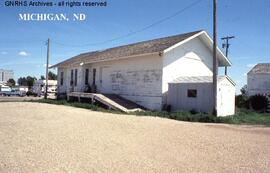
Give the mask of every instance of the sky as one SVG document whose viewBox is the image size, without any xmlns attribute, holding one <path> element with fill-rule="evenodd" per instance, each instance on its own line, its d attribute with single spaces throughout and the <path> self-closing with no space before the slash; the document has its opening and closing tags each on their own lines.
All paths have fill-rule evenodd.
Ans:
<svg viewBox="0 0 270 173">
<path fill-rule="evenodd" d="M 46 52 L 46 39 L 51 38 L 51 53 L 50 64 L 55 64 L 78 54 L 95 50 L 99 50 L 111 47 L 162 37 L 199 30 L 206 30 L 212 37 L 212 0 L 142 0 L 131 1 L 123 0 L 107 0 L 107 7 L 37 7 L 4 7 L 5 0 L 2 0 L 0 7 L 1 14 L 0 17 L 1 22 L 0 33 L 0 69 L 9 69 L 14 70 L 15 75 L 15 79 L 22 76 L 39 76 L 45 74 Z M 237 84 L 237 91 L 239 94 L 239 89 L 246 84 L 246 73 L 257 63 L 270 62 L 270 33 L 269 35 L 270 27 L 270 0 L 218 0 L 217 19 L 217 24 L 218 44 L 221 49 L 222 42 L 220 38 L 226 36 L 235 36 L 235 39 L 230 40 L 229 58 L 233 66 L 228 68 L 228 74 Z M 65 13 L 69 14 L 78 13 L 85 13 L 88 18 L 84 21 L 22 21 L 18 20 L 18 13 Z M 168 19 L 147 29 L 143 30 L 141 29 L 165 18 Z M 166 18 L 177 12 L 180 12 L 172 18 Z M 218 74 L 223 75 L 225 70 L 220 69 Z M 120 39 L 108 41 L 119 37 Z"/>
</svg>

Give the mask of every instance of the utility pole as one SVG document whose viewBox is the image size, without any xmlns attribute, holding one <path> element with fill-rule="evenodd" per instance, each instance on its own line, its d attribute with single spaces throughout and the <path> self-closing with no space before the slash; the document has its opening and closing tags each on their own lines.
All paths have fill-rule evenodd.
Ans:
<svg viewBox="0 0 270 173">
<path fill-rule="evenodd" d="M 46 78 L 45 93 L 44 98 L 47 99 L 48 91 L 48 71 L 49 65 L 50 51 L 50 38 L 48 38 L 47 43 L 47 56 L 46 71 Z"/>
<path fill-rule="evenodd" d="M 221 40 L 225 40 L 225 43 L 222 44 L 222 48 L 226 48 L 226 52 L 225 52 L 227 59 L 228 57 L 228 52 L 230 44 L 229 43 L 229 39 L 232 39 L 236 37 L 233 36 L 229 36 L 221 38 Z M 227 66 L 225 66 L 225 75 L 227 75 Z"/>
<path fill-rule="evenodd" d="M 216 51 L 217 45 L 217 0 L 213 0 L 213 113 L 216 117 L 217 113 L 217 77 L 218 73 L 217 68 L 218 68 L 217 63 L 217 55 Z"/>
</svg>

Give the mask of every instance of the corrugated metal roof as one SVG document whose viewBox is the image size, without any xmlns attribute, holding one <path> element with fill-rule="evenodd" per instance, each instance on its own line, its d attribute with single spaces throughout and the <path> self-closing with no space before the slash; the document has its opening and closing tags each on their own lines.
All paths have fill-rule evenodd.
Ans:
<svg viewBox="0 0 270 173">
<path fill-rule="evenodd" d="M 107 60 L 114 60 L 119 59 L 122 57 L 126 57 L 138 55 L 145 54 L 157 53 L 163 51 L 168 48 L 194 35 L 201 32 L 202 30 L 198 31 L 182 34 L 168 37 L 151 40 L 122 46 L 107 49 L 99 51 L 90 52 L 81 54 L 59 63 L 51 67 L 51 68 L 56 67 L 61 65 L 65 65 L 75 63 L 80 63 L 82 62 L 87 63 L 87 61 L 91 62 L 95 62 Z"/>
<path fill-rule="evenodd" d="M 260 63 L 256 65 L 247 73 L 249 74 L 253 74 L 266 73 L 270 73 L 270 63 Z"/>
<path fill-rule="evenodd" d="M 181 77 L 180 77 L 176 79 L 169 83 L 212 83 L 213 79 L 213 77 L 211 76 L 183 76 Z M 223 79 L 227 79 L 234 85 L 236 84 L 227 76 L 218 76 L 218 82 L 222 81 Z"/>
</svg>

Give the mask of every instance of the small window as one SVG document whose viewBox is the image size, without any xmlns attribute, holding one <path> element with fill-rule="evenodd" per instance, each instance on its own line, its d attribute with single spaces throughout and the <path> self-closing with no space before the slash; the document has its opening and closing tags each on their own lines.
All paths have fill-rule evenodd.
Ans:
<svg viewBox="0 0 270 173">
<path fill-rule="evenodd" d="M 196 98 L 197 96 L 197 90 L 193 89 L 188 89 L 187 93 L 187 97 Z"/>
<path fill-rule="evenodd" d="M 96 83 L 96 69 L 94 67 L 93 72 L 93 85 L 97 84 Z"/>
<path fill-rule="evenodd" d="M 73 70 L 71 70 L 71 77 L 70 84 L 72 87 L 73 83 Z"/>
<path fill-rule="evenodd" d="M 74 85 L 77 86 L 77 83 L 78 71 L 79 70 L 75 69 L 75 78 Z"/>
<path fill-rule="evenodd" d="M 89 80 L 89 69 L 86 69 L 85 72 L 85 85 L 88 85 L 89 83 L 88 78 Z"/>
<path fill-rule="evenodd" d="M 60 81 L 61 87 L 63 84 L 64 76 L 64 72 L 61 72 L 61 76 Z"/>
</svg>

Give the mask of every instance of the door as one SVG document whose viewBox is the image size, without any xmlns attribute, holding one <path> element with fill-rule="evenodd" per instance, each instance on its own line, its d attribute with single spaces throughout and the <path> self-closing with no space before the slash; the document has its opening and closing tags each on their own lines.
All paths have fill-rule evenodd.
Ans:
<svg viewBox="0 0 270 173">
<path fill-rule="evenodd" d="M 112 90 L 112 85 L 111 72 L 111 68 L 108 66 L 102 66 L 104 67 L 100 67 L 99 80 L 99 84 L 101 93 L 109 93 L 107 94 L 113 93 Z"/>
</svg>

